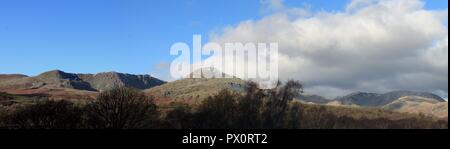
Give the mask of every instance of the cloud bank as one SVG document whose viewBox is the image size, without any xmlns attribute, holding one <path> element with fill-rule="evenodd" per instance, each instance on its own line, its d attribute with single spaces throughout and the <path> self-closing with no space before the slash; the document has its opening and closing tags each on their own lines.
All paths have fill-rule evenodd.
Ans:
<svg viewBox="0 0 450 149">
<path fill-rule="evenodd" d="M 394 90 L 407 90 L 426 91 L 435 93 L 448 98 L 448 10 L 426 10 L 423 1 L 417 0 L 352 0 L 342 12 L 329 12 L 323 11 L 315 13 L 309 13 L 305 8 L 291 8 L 284 6 L 281 0 L 263 0 L 263 6 L 273 12 L 260 20 L 250 20 L 242 21 L 238 25 L 226 27 L 219 33 L 215 33 L 210 37 L 210 41 L 221 43 L 234 42 L 279 42 L 279 73 L 281 80 L 294 79 L 302 81 L 305 85 L 307 92 L 331 97 L 340 96 L 353 91 L 382 92 Z"/>
</svg>

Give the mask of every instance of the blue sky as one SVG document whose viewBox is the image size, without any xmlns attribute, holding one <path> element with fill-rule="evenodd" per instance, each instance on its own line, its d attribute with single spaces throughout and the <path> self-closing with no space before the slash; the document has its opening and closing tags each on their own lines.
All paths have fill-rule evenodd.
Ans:
<svg viewBox="0 0 450 149">
<path fill-rule="evenodd" d="M 55 69 L 59 69 L 70 72 L 93 73 L 107 71 L 115 71 L 141 74 L 154 73 L 158 64 L 162 62 L 169 62 L 175 57 L 169 55 L 170 46 L 176 42 L 192 42 L 192 34 L 201 34 L 207 36 L 210 32 L 230 25 L 234 25 L 245 20 L 262 18 L 265 14 L 261 12 L 260 0 L 110 0 L 0 0 L 0 74 L 7 73 L 20 73 L 30 75 L 36 75 L 44 71 Z M 285 0 L 285 5 L 289 7 L 301 7 L 306 4 L 310 5 L 312 11 L 342 11 L 349 0 L 336 0 L 331 2 L 327 0 Z M 447 9 L 448 0 L 428 0 L 425 5 L 429 9 Z"/>
</svg>

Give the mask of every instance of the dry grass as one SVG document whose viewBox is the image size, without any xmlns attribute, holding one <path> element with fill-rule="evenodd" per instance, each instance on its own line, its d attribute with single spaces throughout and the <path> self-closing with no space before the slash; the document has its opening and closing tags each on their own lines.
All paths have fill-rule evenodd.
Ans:
<svg viewBox="0 0 450 149">
<path fill-rule="evenodd" d="M 208 97 L 218 93 L 222 90 L 227 89 L 234 91 L 243 91 L 244 86 L 246 82 L 240 79 L 229 79 L 223 78 L 221 79 L 185 79 L 179 80 L 172 82 L 156 87 L 147 90 L 144 92 L 148 95 L 151 95 L 161 99 L 165 99 L 170 100 L 176 102 L 182 102 L 192 104 L 197 104 Z"/>
</svg>

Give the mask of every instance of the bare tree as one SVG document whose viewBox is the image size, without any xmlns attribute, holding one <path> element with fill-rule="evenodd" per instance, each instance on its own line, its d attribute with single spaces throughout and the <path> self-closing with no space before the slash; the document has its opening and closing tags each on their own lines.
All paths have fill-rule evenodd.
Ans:
<svg viewBox="0 0 450 149">
<path fill-rule="evenodd" d="M 113 129 L 131 129 L 146 128 L 151 125 L 151 121 L 158 117 L 157 106 L 154 104 L 153 100 L 142 93 L 136 90 L 128 88 L 116 88 L 111 90 L 103 92 L 100 94 L 96 101 L 88 105 L 87 110 L 88 108 L 88 119 L 87 121 L 92 128 Z"/>
<path fill-rule="evenodd" d="M 262 115 L 262 127 L 265 128 L 277 128 L 275 129 L 283 128 L 289 106 L 289 102 L 293 100 L 296 97 L 300 95 L 303 91 L 303 86 L 300 82 L 291 80 L 284 85 L 280 82 L 277 88 L 268 91 L 267 100 L 263 106 Z"/>
</svg>

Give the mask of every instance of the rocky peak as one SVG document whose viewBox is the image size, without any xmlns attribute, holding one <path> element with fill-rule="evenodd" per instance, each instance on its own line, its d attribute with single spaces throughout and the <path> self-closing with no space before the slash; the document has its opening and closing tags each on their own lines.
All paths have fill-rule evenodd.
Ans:
<svg viewBox="0 0 450 149">
<path fill-rule="evenodd" d="M 160 85 L 165 83 L 164 81 L 160 80 L 149 75 L 137 75 L 114 72 L 107 72 L 95 74 L 81 74 L 67 73 L 63 71 L 59 70 L 54 70 L 45 72 L 35 77 L 28 77 L 20 80 L 6 79 L 9 80 L 8 84 L 0 85 L 6 88 L 19 88 L 36 89 L 44 87 L 51 88 L 69 88 L 82 90 L 97 91 L 102 91 L 111 89 L 115 87 L 127 87 L 141 89 L 148 89 L 152 87 Z"/>
</svg>

